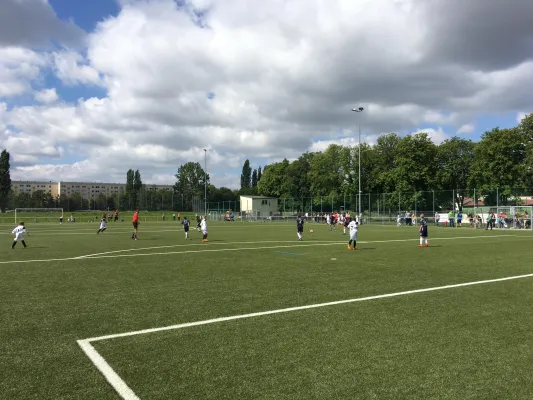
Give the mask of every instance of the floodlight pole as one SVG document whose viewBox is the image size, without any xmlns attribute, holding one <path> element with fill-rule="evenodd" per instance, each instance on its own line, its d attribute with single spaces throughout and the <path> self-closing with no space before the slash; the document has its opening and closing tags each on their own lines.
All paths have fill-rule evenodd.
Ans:
<svg viewBox="0 0 533 400">
<path fill-rule="evenodd" d="M 207 156 L 207 149 L 203 149 L 204 151 L 204 214 L 206 217 L 207 219 L 207 168 L 206 164 Z"/>
<path fill-rule="evenodd" d="M 359 191 L 358 202 L 358 218 L 361 218 L 361 197 L 362 193 L 361 186 L 361 126 L 359 122 L 358 127 L 358 133 L 359 131 L 358 140 L 358 187 Z M 358 107 L 360 108 L 356 108 L 352 109 L 353 112 L 357 112 L 359 113 L 365 110 L 364 109 L 363 107 Z"/>
</svg>

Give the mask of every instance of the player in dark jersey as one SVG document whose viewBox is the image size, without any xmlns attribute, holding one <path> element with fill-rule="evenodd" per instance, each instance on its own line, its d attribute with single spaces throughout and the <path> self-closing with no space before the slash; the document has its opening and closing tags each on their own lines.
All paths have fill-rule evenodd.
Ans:
<svg viewBox="0 0 533 400">
<path fill-rule="evenodd" d="M 181 223 L 183 226 L 186 240 L 187 239 L 188 239 L 189 228 L 190 226 L 190 222 L 185 215 L 184 218 L 182 222 Z"/>
<path fill-rule="evenodd" d="M 196 214 L 197 230 L 198 231 L 200 232 L 201 230 L 201 217 L 197 214 Z"/>
<path fill-rule="evenodd" d="M 298 215 L 296 222 L 297 226 L 297 230 L 298 240 L 301 241 L 303 237 L 304 221 L 304 219 L 300 216 L 302 215 Z"/>
<path fill-rule="evenodd" d="M 350 224 L 351 219 L 350 215 L 344 214 L 343 213 L 344 221 L 343 235 L 346 235 L 346 232 L 348 228 L 349 222 Z"/>
<path fill-rule="evenodd" d="M 428 227 L 427 222 L 424 217 L 424 214 L 420 214 L 420 226 L 419 230 L 420 238 L 420 243 L 418 247 L 423 247 L 423 246 L 425 242 L 425 247 L 429 247 L 428 240 Z"/>
</svg>

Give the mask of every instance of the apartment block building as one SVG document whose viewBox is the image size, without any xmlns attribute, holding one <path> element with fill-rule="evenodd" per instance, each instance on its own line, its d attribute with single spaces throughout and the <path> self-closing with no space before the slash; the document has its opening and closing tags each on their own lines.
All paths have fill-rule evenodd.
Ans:
<svg viewBox="0 0 533 400">
<path fill-rule="evenodd" d="M 51 193 L 53 197 L 57 197 L 59 194 L 59 186 L 57 182 L 27 181 L 12 181 L 11 185 L 12 189 L 15 194 L 26 193 L 30 195 L 34 192 L 38 191 L 42 191 L 46 193 Z"/>
<path fill-rule="evenodd" d="M 50 193 L 54 198 L 60 196 L 70 197 L 75 193 L 79 193 L 83 199 L 92 199 L 96 198 L 101 194 L 107 197 L 113 197 L 125 192 L 126 184 L 122 183 L 109 183 L 87 182 L 52 182 L 24 181 L 12 181 L 12 189 L 15 194 L 22 193 L 27 193 L 30 195 L 37 191 L 42 191 L 46 193 Z M 151 191 L 155 190 L 172 191 L 174 185 L 155 185 L 145 184 L 146 190 Z"/>
</svg>

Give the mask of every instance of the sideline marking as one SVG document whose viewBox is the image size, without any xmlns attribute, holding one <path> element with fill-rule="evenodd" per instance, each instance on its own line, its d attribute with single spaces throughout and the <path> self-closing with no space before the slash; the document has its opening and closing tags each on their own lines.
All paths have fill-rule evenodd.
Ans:
<svg viewBox="0 0 533 400">
<path fill-rule="evenodd" d="M 130 254 L 110 254 L 106 255 L 106 253 L 95 255 L 84 255 L 64 258 L 44 259 L 20 260 L 0 261 L 0 265 L 7 264 L 41 263 L 63 261 L 83 260 L 111 258 L 163 255 L 169 255 L 208 252 L 219 252 L 268 249 L 285 248 L 292 248 L 316 246 L 325 246 L 346 244 L 346 241 L 337 242 L 331 241 L 329 242 L 312 242 L 308 244 L 271 246 L 257 247 L 228 248 L 222 249 L 209 249 L 207 244 L 203 245 L 207 247 L 200 250 L 192 250 L 165 252 L 142 253 Z M 478 236 L 458 237 L 436 238 L 431 239 L 432 241 L 439 240 L 481 239 L 504 237 L 514 237 L 517 235 L 495 235 L 493 236 Z M 418 241 L 420 239 L 395 239 L 393 240 L 371 241 L 358 241 L 362 244 L 383 243 Z M 133 248 L 125 251 L 134 251 L 137 249 Z M 244 243 L 256 243 L 254 242 L 241 242 Z M 227 245 L 232 243 L 222 243 Z"/>
<path fill-rule="evenodd" d="M 292 252 L 278 251 L 273 251 L 276 253 L 287 255 L 303 256 L 305 254 L 296 253 Z"/>
<path fill-rule="evenodd" d="M 112 368 L 91 344 L 94 342 L 160 332 L 235 320 L 284 313 L 330 306 L 388 298 L 434 291 L 492 283 L 533 277 L 533 274 L 527 274 L 479 281 L 475 281 L 406 291 L 335 301 L 287 308 L 253 313 L 230 316 L 179 324 L 163 327 L 140 330 L 85 339 L 76 341 L 79 346 L 120 396 L 125 400 L 141 400 L 126 383 Z"/>
</svg>

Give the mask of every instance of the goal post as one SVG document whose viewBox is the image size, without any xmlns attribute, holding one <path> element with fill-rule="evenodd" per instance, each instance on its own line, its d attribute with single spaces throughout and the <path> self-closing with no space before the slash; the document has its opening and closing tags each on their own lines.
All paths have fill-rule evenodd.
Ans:
<svg viewBox="0 0 533 400">
<path fill-rule="evenodd" d="M 496 212 L 495 213 L 496 219 L 494 223 L 496 228 L 509 229 L 522 229 L 533 230 L 533 206 L 501 206 L 496 208 Z"/>
<path fill-rule="evenodd" d="M 15 208 L 14 210 L 15 224 L 19 223 L 23 218 L 36 222 L 42 221 L 47 222 L 51 222 L 55 220 L 59 220 L 59 218 L 64 216 L 63 213 L 63 208 Z"/>
</svg>

